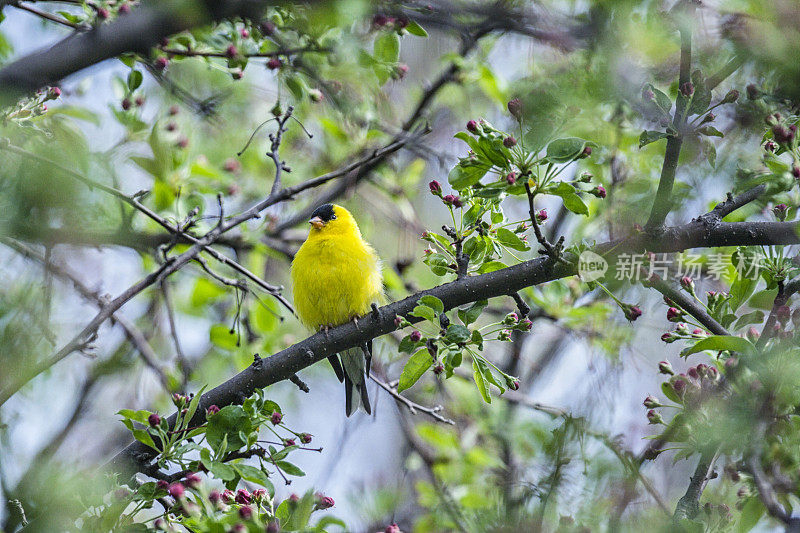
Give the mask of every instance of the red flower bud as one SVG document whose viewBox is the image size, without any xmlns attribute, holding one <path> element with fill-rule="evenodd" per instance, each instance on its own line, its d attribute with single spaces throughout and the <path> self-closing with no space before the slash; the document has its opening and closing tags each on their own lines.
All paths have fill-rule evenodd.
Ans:
<svg viewBox="0 0 800 533">
<path fill-rule="evenodd" d="M 725 96 L 721 102 L 722 104 L 733 103 L 737 101 L 740 95 L 739 91 L 735 89 L 731 89 Z"/>
<path fill-rule="evenodd" d="M 157 58 L 154 65 L 157 70 L 162 70 L 166 69 L 169 64 L 169 60 L 165 57 L 162 56 Z"/>
<path fill-rule="evenodd" d="M 167 481 L 163 480 L 160 480 L 156 481 L 156 486 L 158 490 L 162 490 L 166 491 L 169 487 L 169 483 Z"/>
<path fill-rule="evenodd" d="M 401 533 L 401 531 L 399 527 L 396 523 L 392 523 L 392 524 L 386 527 L 384 531 L 384 533 Z"/>
<path fill-rule="evenodd" d="M 298 436 L 303 444 L 307 444 L 311 442 L 312 440 L 312 435 L 308 433 L 302 433 Z"/>
<path fill-rule="evenodd" d="M 241 28 L 240 34 L 242 38 L 246 39 L 250 37 L 250 33 L 248 29 L 244 28 L 242 30 Z"/>
<path fill-rule="evenodd" d="M 97 8 L 97 15 L 99 19 L 101 19 L 105 20 L 109 18 L 110 14 L 110 13 L 107 9 L 103 8 L 99 8 L 98 10 Z"/>
<path fill-rule="evenodd" d="M 691 96 L 694 92 L 694 87 L 692 83 L 690 82 L 686 82 L 680 86 L 680 91 L 683 96 L 687 97 Z"/>
<path fill-rule="evenodd" d="M 440 184 L 437 180 L 433 180 L 429 182 L 429 188 L 431 193 L 438 196 L 441 196 L 442 190 L 442 188 Z"/>
<path fill-rule="evenodd" d="M 281 423 L 282 419 L 282 413 L 277 411 L 273 411 L 273 412 L 270 419 L 273 425 L 277 425 Z"/>
<path fill-rule="evenodd" d="M 673 334 L 669 332 L 666 332 L 660 337 L 663 342 L 667 343 L 671 343 L 677 340 L 677 338 Z"/>
<path fill-rule="evenodd" d="M 651 409 L 661 407 L 662 405 L 658 400 L 658 399 L 652 396 L 647 396 L 643 402 L 643 404 L 646 408 Z"/>
<path fill-rule="evenodd" d="M 157 414 L 155 413 L 151 413 L 148 418 L 148 422 L 151 427 L 155 427 L 160 425 L 161 421 L 161 417 Z"/>
<path fill-rule="evenodd" d="M 268 69 L 272 70 L 276 70 L 281 68 L 283 63 L 282 62 L 279 58 L 275 57 L 273 57 L 268 61 L 266 65 Z"/>
<path fill-rule="evenodd" d="M 779 204 L 774 206 L 772 210 L 777 219 L 781 221 L 785 221 L 788 209 L 788 206 L 785 204 Z"/>
<path fill-rule="evenodd" d="M 596 187 L 589 191 L 589 193 L 596 197 L 603 199 L 606 198 L 607 194 L 605 188 L 601 185 L 596 186 Z"/>
<path fill-rule="evenodd" d="M 409 337 L 411 341 L 414 342 L 419 342 L 421 339 L 421 333 L 417 330 L 413 330 Z"/>
<path fill-rule="evenodd" d="M 249 505 L 245 505 L 240 507 L 238 511 L 240 517 L 244 520 L 248 520 L 252 518 L 253 514 L 253 510 Z M 242 531 L 246 531 L 245 527 Z"/>
<path fill-rule="evenodd" d="M 132 104 L 132 102 L 127 98 L 126 98 L 122 100 L 121 105 L 122 109 L 124 110 L 128 110 L 131 108 Z"/>
<path fill-rule="evenodd" d="M 687 276 L 683 276 L 680 281 L 681 287 L 692 295 L 694 292 L 694 282 L 691 277 Z"/>
<path fill-rule="evenodd" d="M 120 14 L 126 14 L 130 13 L 131 9 L 129 5 L 128 4 L 124 4 L 119 7 L 118 12 Z"/>
<path fill-rule="evenodd" d="M 503 139 L 503 145 L 507 148 L 511 148 L 517 144 L 517 143 L 516 139 L 512 136 L 510 136 Z"/>
<path fill-rule="evenodd" d="M 455 195 L 457 196 L 453 196 L 452 205 L 457 208 L 462 208 L 463 206 L 463 204 L 459 196 Z"/>
<path fill-rule="evenodd" d="M 673 375 L 674 373 L 673 369 L 670 363 L 666 361 L 661 361 L 658 366 L 661 374 Z"/>
<path fill-rule="evenodd" d="M 444 370 L 444 366 L 440 363 L 436 365 L 435 365 L 433 369 L 434 374 L 436 375 L 440 375 Z"/>
<path fill-rule="evenodd" d="M 228 58 L 235 58 L 239 53 L 237 47 L 232 44 L 227 47 L 225 54 Z"/>
<path fill-rule="evenodd" d="M 589 157 L 592 153 L 592 147 L 588 146 L 584 147 L 582 154 L 583 157 Z"/>
<path fill-rule="evenodd" d="M 791 309 L 786 305 L 784 305 L 779 307 L 776 311 L 776 317 L 779 322 L 785 326 L 789 321 L 791 317 Z"/>
<path fill-rule="evenodd" d="M 537 222 L 540 224 L 544 222 L 548 219 L 548 214 L 546 210 L 547 209 L 542 209 L 535 215 Z"/>
<path fill-rule="evenodd" d="M 295 439 L 290 438 L 288 439 L 284 439 L 283 444 L 284 442 L 284 446 L 288 447 L 289 446 L 294 446 L 296 443 Z"/>
<path fill-rule="evenodd" d="M 467 130 L 472 133 L 478 133 L 478 130 L 479 131 L 477 122 L 475 120 L 471 120 L 467 122 L 466 128 Z"/>
<path fill-rule="evenodd" d="M 507 174 L 505 178 L 508 184 L 513 186 L 516 182 L 516 173 L 512 171 Z"/>
</svg>

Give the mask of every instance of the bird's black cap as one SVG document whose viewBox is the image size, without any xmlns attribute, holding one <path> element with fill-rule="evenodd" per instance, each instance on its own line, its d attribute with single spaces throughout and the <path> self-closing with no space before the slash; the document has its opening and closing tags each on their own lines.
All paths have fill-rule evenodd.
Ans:
<svg viewBox="0 0 800 533">
<path fill-rule="evenodd" d="M 312 218 L 319 217 L 323 222 L 328 222 L 336 218 L 334 207 L 332 204 L 328 203 L 320 206 L 312 213 Z"/>
</svg>

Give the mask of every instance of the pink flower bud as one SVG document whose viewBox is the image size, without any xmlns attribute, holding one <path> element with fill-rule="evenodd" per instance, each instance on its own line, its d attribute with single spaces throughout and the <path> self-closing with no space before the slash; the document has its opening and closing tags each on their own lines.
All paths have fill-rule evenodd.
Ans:
<svg viewBox="0 0 800 533">
<path fill-rule="evenodd" d="M 458 197 L 457 195 L 453 197 L 452 203 L 454 207 L 458 208 L 462 208 L 463 206 L 463 204 L 459 196 Z"/>
<path fill-rule="evenodd" d="M 513 136 L 509 136 L 503 139 L 503 145 L 507 148 L 511 148 L 517 144 L 516 140 Z"/>
<path fill-rule="evenodd" d="M 680 86 L 680 91 L 683 96 L 687 97 L 691 96 L 694 92 L 694 87 L 692 83 L 690 82 L 686 82 Z"/>
<path fill-rule="evenodd" d="M 641 309 L 637 306 L 626 304 L 622 304 L 622 308 L 625 318 L 631 322 L 636 321 L 642 314 Z"/>
<path fill-rule="evenodd" d="M 132 102 L 127 98 L 126 98 L 122 100 L 121 105 L 122 109 L 124 110 L 128 110 L 131 108 L 132 104 Z"/>
<path fill-rule="evenodd" d="M 420 331 L 416 330 L 413 330 L 409 336 L 411 341 L 414 342 L 419 342 L 421 339 L 421 335 Z"/>
<path fill-rule="evenodd" d="M 159 426 L 161 422 L 161 418 L 158 414 L 154 413 L 151 413 L 148 418 L 148 422 L 151 427 L 155 427 Z"/>
<path fill-rule="evenodd" d="M 202 479 L 198 474 L 194 473 L 188 473 L 185 478 L 184 481 L 189 488 L 197 488 L 200 486 Z"/>
<path fill-rule="evenodd" d="M 676 392 L 680 394 L 681 393 L 685 390 L 686 386 L 686 382 L 682 379 L 676 379 L 673 383 L 673 388 Z"/>
<path fill-rule="evenodd" d="M 446 195 L 442 198 L 445 204 L 448 205 L 452 205 L 455 197 L 453 195 L 447 194 L 449 195 Z"/>
<path fill-rule="evenodd" d="M 246 505 L 251 504 L 252 495 L 245 489 L 239 489 L 236 494 L 234 501 L 239 504 Z"/>
<path fill-rule="evenodd" d="M 282 413 L 278 411 L 273 411 L 270 420 L 273 425 L 277 425 L 281 423 L 282 419 Z"/>
<path fill-rule="evenodd" d="M 519 329 L 523 331 L 530 331 L 532 328 L 533 323 L 528 317 L 521 319 L 517 327 Z"/>
<path fill-rule="evenodd" d="M 662 405 L 658 400 L 658 399 L 652 396 L 647 396 L 643 402 L 643 404 L 646 408 L 651 409 L 657 408 L 662 406 Z"/>
<path fill-rule="evenodd" d="M 781 221 L 785 221 L 788 208 L 787 204 L 779 204 L 774 206 L 772 210 L 777 219 Z"/>
<path fill-rule="evenodd" d="M 250 37 L 250 33 L 248 29 L 244 28 L 240 30 L 240 34 L 242 38 L 246 39 Z"/>
<path fill-rule="evenodd" d="M 169 487 L 169 483 L 167 481 L 163 480 L 160 480 L 156 481 L 156 486 L 158 490 L 160 490 L 167 491 Z"/>
<path fill-rule="evenodd" d="M 324 510 L 334 506 L 335 504 L 334 500 L 330 497 L 324 495 L 318 492 L 316 495 L 315 509 L 320 510 Z"/>
<path fill-rule="evenodd" d="M 175 482 L 170 484 L 168 488 L 168 494 L 174 498 L 179 500 L 184 494 L 185 490 L 183 484 L 179 482 Z"/>
<path fill-rule="evenodd" d="M 300 499 L 298 495 L 294 493 L 292 493 L 288 498 L 289 502 L 291 503 L 295 503 L 299 502 Z"/>
<path fill-rule="evenodd" d="M 592 153 L 592 147 L 588 146 L 585 146 L 582 152 L 582 156 L 585 157 L 589 157 Z"/>
<path fill-rule="evenodd" d="M 658 366 L 659 368 L 659 372 L 662 374 L 671 375 L 675 374 L 674 373 L 673 369 L 670 363 L 666 361 L 661 361 Z"/>
<path fill-rule="evenodd" d="M 767 152 L 769 152 L 774 153 L 777 148 L 777 144 L 770 140 L 765 143 L 764 148 Z"/>
<path fill-rule="evenodd" d="M 307 444 L 311 442 L 312 442 L 312 435 L 308 433 L 301 433 L 299 436 L 300 440 L 303 444 Z"/>
<path fill-rule="evenodd" d="M 690 367 L 687 371 L 688 376 L 693 379 L 698 379 L 699 375 L 698 371 L 696 367 Z"/>
<path fill-rule="evenodd" d="M 589 191 L 589 193 L 596 197 L 603 199 L 606 198 L 607 194 L 606 189 L 601 185 L 596 186 L 596 187 Z"/>
<path fill-rule="evenodd" d="M 663 422 L 663 419 L 661 415 L 652 409 L 647 412 L 647 417 L 649 425 L 650 424 L 659 424 Z"/>
<path fill-rule="evenodd" d="M 433 180 L 429 182 L 429 188 L 431 193 L 438 196 L 441 196 L 442 190 L 442 188 L 440 184 L 437 180 Z"/>
<path fill-rule="evenodd" d="M 477 122 L 475 120 L 471 120 L 467 122 L 466 128 L 467 130 L 472 133 L 478 133 L 478 130 L 479 131 Z"/>
<path fill-rule="evenodd" d="M 444 366 L 440 363 L 438 363 L 438 364 L 434 366 L 433 371 L 435 375 L 439 375 L 444 372 Z"/>
<path fill-rule="evenodd" d="M 685 290 L 693 295 L 695 286 L 693 281 L 691 277 L 687 276 L 683 276 L 680 281 L 681 287 Z"/>
<path fill-rule="evenodd" d="M 296 443 L 295 439 L 291 438 L 286 438 L 288 439 L 284 439 L 283 442 L 284 446 L 288 447 L 289 446 L 294 446 Z"/>
<path fill-rule="evenodd" d="M 105 20 L 109 18 L 110 14 L 110 13 L 107 9 L 103 8 L 99 8 L 98 10 L 97 8 L 97 15 L 99 19 Z"/>
<path fill-rule="evenodd" d="M 253 491 L 252 496 L 254 501 L 257 502 L 263 501 L 267 497 L 267 493 L 266 489 L 260 488 Z"/>
<path fill-rule="evenodd" d="M 506 315 L 503 320 L 503 324 L 508 325 L 514 325 L 518 322 L 519 318 L 517 314 L 518 313 L 512 312 Z"/>
<path fill-rule="evenodd" d="M 396 523 L 392 523 L 392 524 L 386 527 L 384 531 L 384 533 L 401 533 L 401 531 L 399 527 Z"/>
<path fill-rule="evenodd" d="M 279 58 L 275 57 L 273 57 L 268 61 L 266 65 L 268 69 L 272 70 L 276 70 L 281 68 L 282 66 L 282 62 Z"/>
<path fill-rule="evenodd" d="M 509 185 L 513 185 L 516 183 L 516 179 L 517 177 L 516 173 L 512 171 L 508 173 L 505 177 L 506 180 Z"/>
<path fill-rule="evenodd" d="M 547 209 L 543 209 L 536 213 L 535 217 L 537 221 L 537 223 L 541 224 L 547 220 L 548 218 L 548 214 L 546 210 Z"/>
<path fill-rule="evenodd" d="M 208 498 L 209 502 L 216 506 L 216 505 L 220 503 L 222 496 L 220 492 L 216 490 L 213 490 L 209 493 Z"/>
<path fill-rule="evenodd" d="M 240 507 L 238 511 L 240 518 L 244 520 L 248 520 L 252 518 L 253 514 L 253 509 L 249 505 L 245 505 Z M 242 531 L 246 531 L 245 527 Z"/>
<path fill-rule="evenodd" d="M 674 307 L 670 307 L 667 312 L 667 319 L 671 322 L 677 322 L 681 320 L 683 316 L 683 311 Z"/>
<path fill-rule="evenodd" d="M 228 58 L 235 58 L 239 53 L 237 47 L 232 44 L 227 47 L 225 54 Z"/>
<path fill-rule="evenodd" d="M 750 327 L 747 332 L 746 336 L 751 342 L 755 342 L 760 338 L 760 334 L 758 330 L 754 327 Z"/>
<path fill-rule="evenodd" d="M 779 322 L 785 326 L 791 318 L 791 309 L 787 305 L 779 306 L 776 312 L 776 317 Z"/>
</svg>

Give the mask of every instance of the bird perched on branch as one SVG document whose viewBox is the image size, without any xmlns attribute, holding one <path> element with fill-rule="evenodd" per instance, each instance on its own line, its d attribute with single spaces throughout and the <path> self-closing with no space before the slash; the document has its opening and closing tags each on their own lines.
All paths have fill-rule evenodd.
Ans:
<svg viewBox="0 0 800 533">
<path fill-rule="evenodd" d="M 315 331 L 346 323 L 368 313 L 373 305 L 384 301 L 380 261 L 375 251 L 363 238 L 354 217 L 342 206 L 325 203 L 314 211 L 310 220 L 311 227 L 308 237 L 298 251 L 292 263 L 291 271 L 294 305 L 301 322 L 307 327 Z M 328 358 L 339 380 L 345 383 L 347 417 L 361 404 L 367 414 L 371 413 L 366 383 L 369 371 L 372 346 L 371 342 L 361 347 L 352 348 L 340 353 L 341 362 L 336 354 Z"/>
</svg>

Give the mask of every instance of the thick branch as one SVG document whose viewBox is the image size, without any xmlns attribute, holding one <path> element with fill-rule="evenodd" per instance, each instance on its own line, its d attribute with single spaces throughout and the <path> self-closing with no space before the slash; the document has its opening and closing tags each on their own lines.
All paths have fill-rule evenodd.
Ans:
<svg viewBox="0 0 800 533">
<path fill-rule="evenodd" d="M 64 78 L 85 68 L 128 52 L 145 52 L 165 37 L 195 27 L 231 16 L 257 17 L 270 2 L 255 0 L 231 0 L 224 2 L 209 0 L 152 0 L 143 3 L 132 13 L 109 23 L 104 23 L 87 32 L 73 34 L 49 48 L 27 55 L 0 69 L 0 106 L 8 105 L 24 95 L 47 85 L 54 85 Z"/>
<path fill-rule="evenodd" d="M 258 367 L 250 367 L 221 385 L 203 395 L 194 424 L 202 423 L 206 408 L 213 404 L 221 406 L 242 402 L 256 390 L 289 378 L 293 374 L 331 355 L 356 346 L 395 330 L 394 318 L 398 315 L 408 316 L 422 295 L 430 294 L 440 298 L 446 311 L 478 300 L 509 294 L 520 289 L 576 274 L 573 264 L 552 265 L 549 258 L 536 258 L 501 270 L 444 284 L 383 307 L 378 314 L 372 313 L 359 320 L 358 326 L 349 323 L 312 336 L 262 361 Z M 595 250 L 609 257 L 616 254 L 648 251 L 667 252 L 709 246 L 752 245 L 771 243 L 800 243 L 797 232 L 798 223 L 721 223 L 710 227 L 697 220 L 686 225 L 667 229 L 654 241 L 644 232 L 627 240 L 599 245 Z M 113 470 L 131 473 L 153 457 L 155 451 L 138 443 L 130 445 L 113 459 L 110 465 Z M 407 316 L 412 323 L 420 319 Z"/>
</svg>

